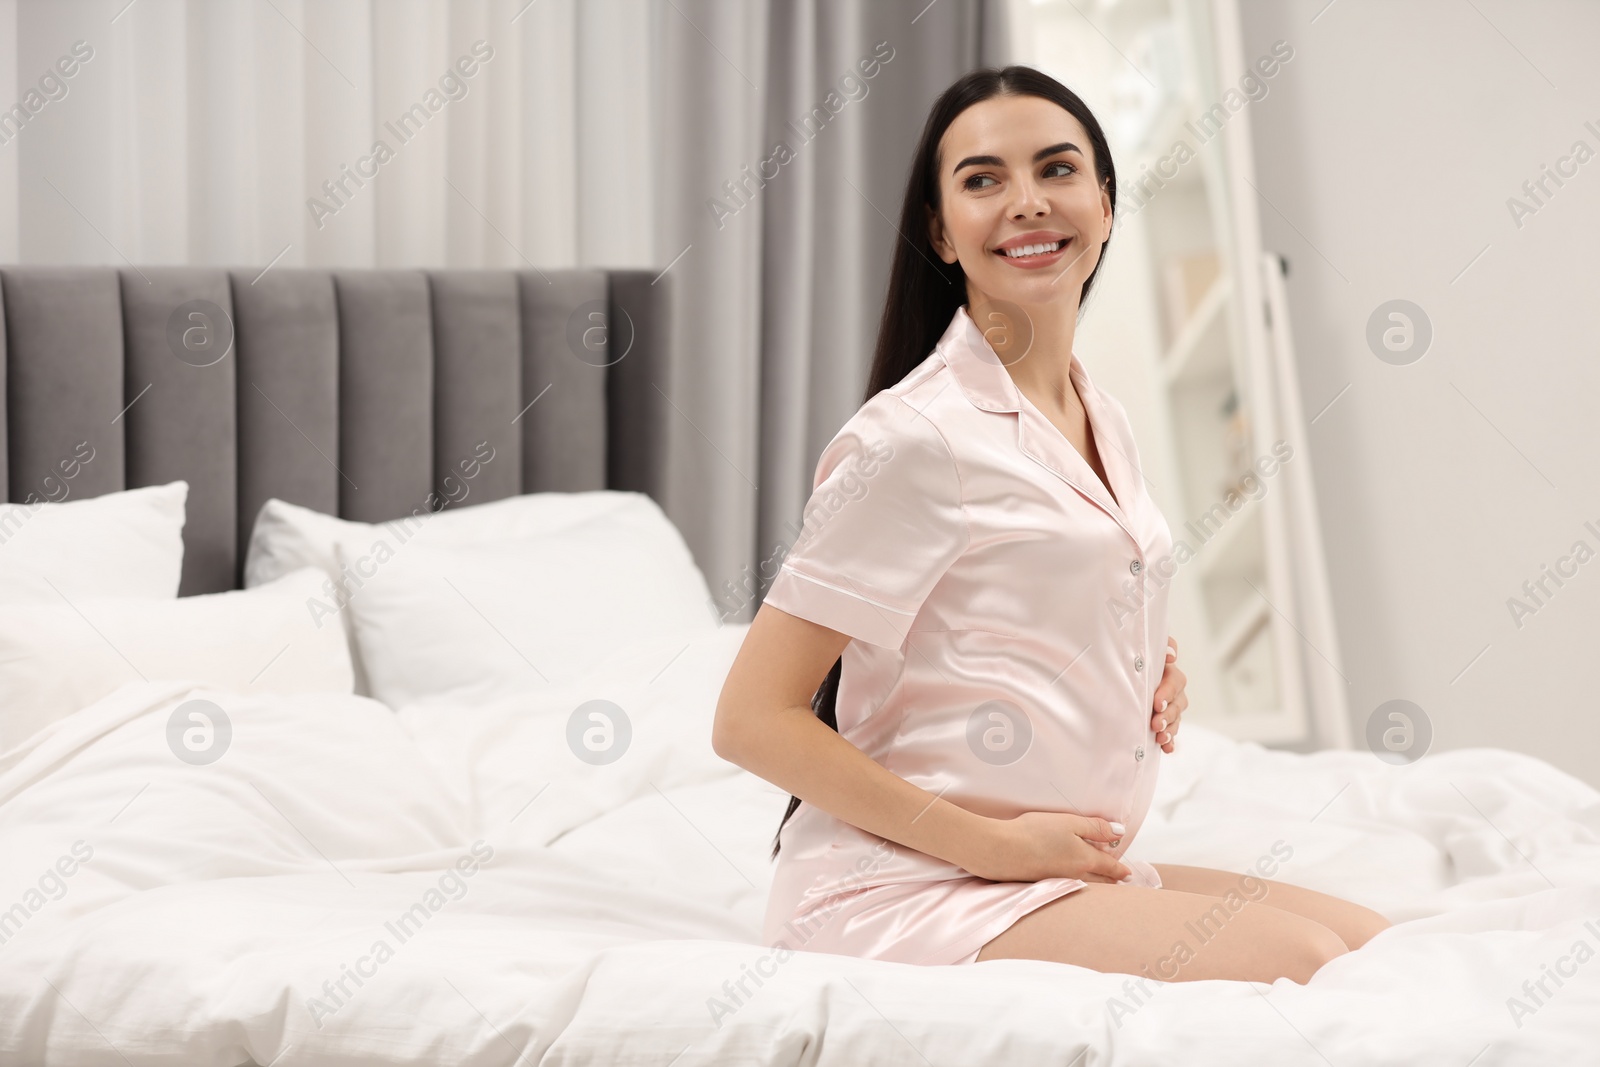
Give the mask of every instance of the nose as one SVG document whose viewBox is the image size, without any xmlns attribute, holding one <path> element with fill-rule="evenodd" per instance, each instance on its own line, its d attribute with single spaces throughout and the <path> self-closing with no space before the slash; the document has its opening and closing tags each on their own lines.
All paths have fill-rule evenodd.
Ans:
<svg viewBox="0 0 1600 1067">
<path fill-rule="evenodd" d="M 1014 197 L 1012 203 L 1008 205 L 1009 218 L 1020 220 L 1031 215 L 1036 217 L 1048 214 L 1049 205 L 1039 184 L 1028 174 L 1013 184 Z"/>
</svg>

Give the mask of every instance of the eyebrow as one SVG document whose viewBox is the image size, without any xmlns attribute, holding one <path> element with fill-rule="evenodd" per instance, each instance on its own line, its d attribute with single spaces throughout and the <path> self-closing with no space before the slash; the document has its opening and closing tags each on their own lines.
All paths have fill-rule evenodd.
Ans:
<svg viewBox="0 0 1600 1067">
<path fill-rule="evenodd" d="M 953 170 L 952 174 L 956 173 L 965 167 L 978 165 L 999 166 L 1005 166 L 1004 160 L 999 157 L 991 155 L 966 156 Z M 1036 163 L 1052 155 L 1070 151 L 1083 155 L 1082 151 L 1074 144 L 1070 142 L 1062 142 L 1040 150 L 1034 154 L 1032 161 Z"/>
</svg>

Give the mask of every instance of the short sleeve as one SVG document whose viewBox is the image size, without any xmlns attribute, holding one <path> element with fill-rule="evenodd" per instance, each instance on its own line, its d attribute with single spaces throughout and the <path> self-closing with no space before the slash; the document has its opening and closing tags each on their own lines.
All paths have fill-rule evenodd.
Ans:
<svg viewBox="0 0 1600 1067">
<path fill-rule="evenodd" d="M 764 603 L 875 645 L 898 651 L 929 593 L 968 545 L 969 533 L 955 460 L 937 427 L 900 397 L 885 391 L 874 396 L 851 418 L 822 452 L 800 530 L 766 595 Z"/>
</svg>

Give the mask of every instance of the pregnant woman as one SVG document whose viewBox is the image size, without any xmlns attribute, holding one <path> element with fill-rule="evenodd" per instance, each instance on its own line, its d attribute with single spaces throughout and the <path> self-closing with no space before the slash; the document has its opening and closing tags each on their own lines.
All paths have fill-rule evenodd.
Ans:
<svg viewBox="0 0 1600 1067">
<path fill-rule="evenodd" d="M 1248 874 L 1126 858 L 1150 805 L 1163 753 L 1172 754 L 1188 698 L 1165 623 L 1173 537 L 1147 490 L 1123 405 L 1095 387 L 1072 350 L 1076 323 L 1111 235 L 1118 186 L 1099 122 L 1073 92 L 1031 67 L 973 71 L 936 100 L 914 156 L 866 400 L 821 454 L 802 528 L 755 617 L 719 698 L 712 739 L 718 753 L 794 794 L 773 848 L 778 860 L 763 933 L 767 945 L 925 965 L 1028 957 L 1165 980 L 1300 981 L 1389 925 L 1378 913 L 1325 894 Z"/>
</svg>

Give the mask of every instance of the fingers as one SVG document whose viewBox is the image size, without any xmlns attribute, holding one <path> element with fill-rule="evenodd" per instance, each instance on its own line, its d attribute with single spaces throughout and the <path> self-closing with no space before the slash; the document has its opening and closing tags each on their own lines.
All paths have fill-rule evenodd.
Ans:
<svg viewBox="0 0 1600 1067">
<path fill-rule="evenodd" d="M 1180 694 L 1178 700 L 1168 703 L 1163 711 L 1153 715 L 1152 728 L 1155 732 L 1155 740 L 1162 750 L 1169 753 L 1173 751 L 1172 745 L 1180 726 L 1182 713 L 1187 704 L 1187 699 Z"/>
<path fill-rule="evenodd" d="M 1128 876 L 1128 869 L 1116 858 L 1115 847 L 1126 833 L 1125 827 L 1121 824 L 1098 818 L 1088 818 L 1089 827 L 1078 835 L 1080 840 L 1092 847 L 1095 851 L 1090 861 L 1084 864 L 1083 872 L 1077 876 L 1086 881 L 1118 882 Z"/>
<path fill-rule="evenodd" d="M 1162 747 L 1163 751 L 1170 753 L 1172 749 L 1172 744 L 1181 724 L 1182 711 L 1187 702 L 1171 705 L 1165 714 L 1157 716 L 1154 725 L 1156 732 L 1156 742 Z"/>
<path fill-rule="evenodd" d="M 1151 727 L 1157 734 L 1158 743 L 1169 741 L 1175 732 L 1182 712 L 1188 703 L 1184 690 L 1187 677 L 1175 667 L 1169 667 L 1156 691 Z M 1165 731 L 1168 736 L 1160 736 Z"/>
<path fill-rule="evenodd" d="M 1126 865 L 1108 856 L 1106 865 L 1096 868 L 1097 873 L 1104 874 L 1114 881 L 1120 881 L 1130 876 L 1132 872 Z"/>
<path fill-rule="evenodd" d="M 1172 721 L 1159 730 L 1156 741 L 1163 751 L 1170 754 L 1174 751 L 1175 737 L 1181 726 L 1181 720 L 1182 708 L 1188 704 L 1185 700 L 1183 705 L 1175 705 L 1176 709 L 1173 713 Z"/>
<path fill-rule="evenodd" d="M 1169 704 L 1177 701 L 1183 696 L 1188 677 L 1179 669 L 1169 663 L 1153 695 L 1153 713 L 1159 713 Z"/>
<path fill-rule="evenodd" d="M 1092 836 L 1080 835 L 1081 839 L 1096 848 L 1097 854 L 1092 862 L 1086 866 L 1085 873 L 1078 876 L 1084 880 L 1119 882 L 1131 875 L 1131 870 L 1117 859 L 1109 842 L 1119 842 L 1127 831 L 1122 824 L 1092 817 L 1088 821 L 1093 825 Z M 1105 837 L 1105 842 L 1094 840 L 1094 836 Z"/>
<path fill-rule="evenodd" d="M 1109 852 L 1101 852 L 1088 863 L 1077 877 L 1086 881 L 1120 882 L 1132 874 L 1131 869 Z"/>
</svg>

